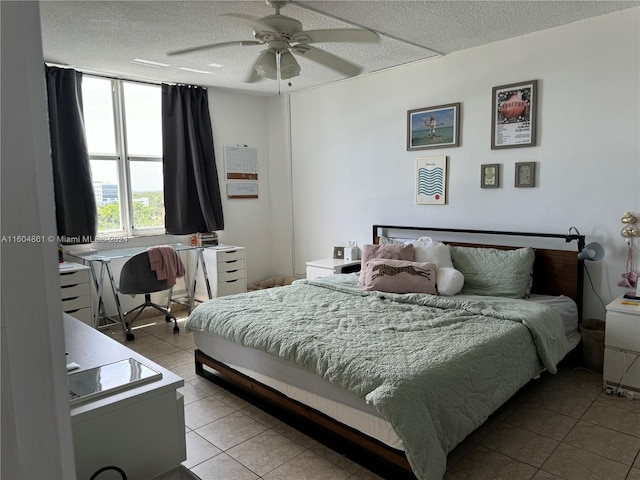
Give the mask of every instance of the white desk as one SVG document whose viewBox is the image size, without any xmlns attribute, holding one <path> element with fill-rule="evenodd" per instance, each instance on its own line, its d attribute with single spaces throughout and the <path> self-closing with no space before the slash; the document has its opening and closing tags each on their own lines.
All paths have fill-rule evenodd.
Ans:
<svg viewBox="0 0 640 480">
<path fill-rule="evenodd" d="M 184 397 L 176 390 L 184 385 L 183 379 L 71 316 L 64 314 L 65 343 L 68 354 L 66 362 L 77 362 L 81 367 L 79 371 L 93 368 L 124 359 L 133 358 L 162 374 L 162 379 L 90 401 L 71 406 L 71 418 L 77 475 L 77 479 L 89 479 L 94 472 L 105 466 L 116 466 L 124 470 L 129 479 L 150 479 L 179 467 L 186 458 L 184 407 Z M 112 478 L 105 471 L 104 478 Z"/>
<path fill-rule="evenodd" d="M 89 266 L 95 283 L 98 301 L 98 306 L 94 313 L 93 323 L 94 327 L 98 327 L 100 318 L 105 318 L 111 320 L 105 313 L 103 299 L 106 275 L 115 301 L 118 317 L 115 323 L 120 323 L 126 334 L 125 322 L 111 267 L 111 260 L 131 257 L 147 250 L 150 246 L 141 246 L 116 249 L 95 250 L 68 252 L 69 255 L 78 259 Z M 196 250 L 196 258 L 191 291 L 186 281 L 189 299 L 189 311 L 193 309 L 194 295 L 200 264 L 202 267 L 209 299 L 213 298 L 203 252 L 205 248 L 221 249 L 234 248 L 225 245 L 209 246 L 195 246 L 177 243 L 169 245 L 179 252 Z"/>
</svg>

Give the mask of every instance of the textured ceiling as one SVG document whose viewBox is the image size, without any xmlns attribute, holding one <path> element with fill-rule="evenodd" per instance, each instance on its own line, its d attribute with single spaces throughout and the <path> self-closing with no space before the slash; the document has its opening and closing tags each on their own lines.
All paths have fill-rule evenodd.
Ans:
<svg viewBox="0 0 640 480">
<path fill-rule="evenodd" d="M 40 6 L 45 61 L 61 65 L 68 65 L 83 71 L 141 80 L 223 87 L 267 94 L 297 90 L 341 80 L 342 76 L 305 58 L 297 57 L 302 69 L 301 75 L 292 79 L 291 84 L 265 79 L 255 83 L 244 83 L 263 46 L 230 46 L 171 57 L 166 52 L 212 43 L 254 39 L 251 28 L 233 18 L 220 16 L 227 13 L 237 13 L 259 18 L 276 13 L 263 1 L 41 1 Z M 364 74 L 558 26 L 639 5 L 639 1 L 373 1 L 298 1 L 282 7 L 281 14 L 301 20 L 304 30 L 364 27 L 379 32 L 381 39 L 378 44 L 346 44 L 326 43 L 314 45 L 361 66 Z M 134 58 L 163 63 L 168 67 L 149 66 L 133 63 Z M 204 71 L 209 73 L 197 73 L 181 70 L 180 67 Z"/>
</svg>

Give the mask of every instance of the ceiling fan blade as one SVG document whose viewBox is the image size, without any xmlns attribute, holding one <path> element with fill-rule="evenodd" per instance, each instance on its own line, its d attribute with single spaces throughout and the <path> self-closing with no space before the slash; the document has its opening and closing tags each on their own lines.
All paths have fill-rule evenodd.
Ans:
<svg viewBox="0 0 640 480">
<path fill-rule="evenodd" d="M 251 40 L 249 41 L 234 41 L 203 45 L 201 46 L 184 49 L 168 52 L 167 53 L 168 56 L 173 56 L 191 53 L 204 50 L 234 45 L 249 46 L 257 45 L 261 45 L 263 43 L 255 40 Z"/>
<path fill-rule="evenodd" d="M 335 42 L 348 43 L 377 43 L 380 39 L 379 35 L 372 31 L 361 29 L 324 29 L 322 30 L 312 30 L 300 32 L 293 35 L 292 40 L 297 42 L 306 44 L 313 43 Z"/>
<path fill-rule="evenodd" d="M 219 15 L 233 18 L 237 19 L 250 26 L 257 32 L 264 32 L 279 33 L 273 29 L 270 25 L 266 23 L 261 21 L 261 19 L 255 18 L 247 15 L 235 13 L 228 13 Z"/>
<path fill-rule="evenodd" d="M 291 47 L 295 53 L 323 65 L 337 72 L 349 77 L 358 75 L 362 71 L 361 67 L 345 60 L 337 56 L 306 44 L 299 44 Z"/>
</svg>

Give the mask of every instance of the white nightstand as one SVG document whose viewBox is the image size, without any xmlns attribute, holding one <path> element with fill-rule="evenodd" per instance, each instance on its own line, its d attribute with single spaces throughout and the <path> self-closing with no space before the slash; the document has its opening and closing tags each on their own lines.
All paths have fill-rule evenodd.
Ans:
<svg viewBox="0 0 640 480">
<path fill-rule="evenodd" d="M 616 389 L 619 385 L 621 389 L 640 391 L 640 301 L 628 300 L 621 296 L 607 306 L 603 376 L 607 392 L 617 393 Z"/>
<path fill-rule="evenodd" d="M 347 261 L 340 259 L 321 259 L 307 262 L 306 265 L 306 278 L 310 280 L 316 278 L 335 274 L 356 272 L 360 270 L 361 260 Z"/>
</svg>

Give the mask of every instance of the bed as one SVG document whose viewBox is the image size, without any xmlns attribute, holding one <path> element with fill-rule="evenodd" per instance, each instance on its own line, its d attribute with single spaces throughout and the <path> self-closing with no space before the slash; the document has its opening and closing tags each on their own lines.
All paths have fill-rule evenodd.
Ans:
<svg viewBox="0 0 640 480">
<path fill-rule="evenodd" d="M 336 449 L 390 478 L 436 479 L 444 476 L 447 454 L 518 390 L 545 370 L 555 374 L 557 364 L 579 343 L 578 324 L 581 316 L 582 262 L 576 255 L 584 247 L 584 237 L 569 235 L 374 225 L 372 242 L 362 253 L 413 250 L 411 260 L 385 256 L 363 260 L 367 278 L 352 273 L 296 282 L 292 285 L 210 300 L 197 307 L 188 318 L 187 327 L 194 335 L 196 373 L 244 393 L 263 407 Z M 433 289 L 433 278 L 447 278 L 436 262 L 417 262 L 427 246 L 450 252 L 453 265 L 466 275 L 463 290 L 455 294 L 383 291 L 371 287 L 372 267 L 379 274 L 381 268 L 415 272 L 415 267 L 425 268 Z M 473 281 L 484 280 L 486 262 L 500 265 L 497 292 L 508 296 L 491 295 L 492 290 L 473 291 Z M 565 248 L 529 248 L 529 244 L 556 242 Z M 518 277 L 501 267 L 517 262 Z"/>
</svg>

